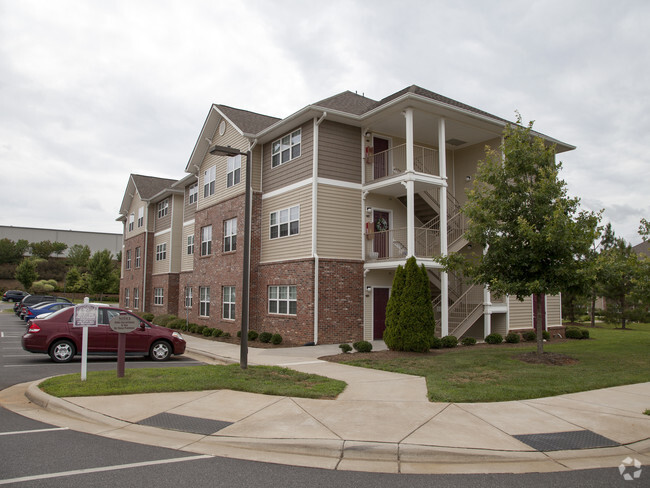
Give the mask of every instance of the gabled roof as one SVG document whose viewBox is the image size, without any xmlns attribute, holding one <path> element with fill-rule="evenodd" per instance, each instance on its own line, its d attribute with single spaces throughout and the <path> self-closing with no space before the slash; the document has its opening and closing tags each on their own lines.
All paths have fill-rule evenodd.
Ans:
<svg viewBox="0 0 650 488">
<path fill-rule="evenodd" d="M 357 115 L 361 115 L 374 108 L 377 106 L 378 102 L 364 96 L 353 93 L 350 91 L 346 91 L 320 101 L 314 104 L 316 106 L 330 109 Z"/>
<path fill-rule="evenodd" d="M 116 220 L 124 220 L 129 210 L 136 191 L 143 201 L 148 201 L 160 193 L 171 189 L 171 185 L 178 180 L 143 175 L 131 174 L 125 192 L 120 209 L 120 215 Z"/>
<path fill-rule="evenodd" d="M 219 109 L 227 118 L 245 134 L 255 134 L 281 120 L 281 119 L 231 107 L 224 105 L 215 105 L 215 107 Z"/>
</svg>

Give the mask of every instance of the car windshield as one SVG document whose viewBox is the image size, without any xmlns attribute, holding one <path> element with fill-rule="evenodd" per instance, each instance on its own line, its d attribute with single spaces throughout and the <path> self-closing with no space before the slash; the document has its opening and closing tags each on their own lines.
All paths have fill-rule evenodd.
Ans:
<svg viewBox="0 0 650 488">
<path fill-rule="evenodd" d="M 47 301 L 45 302 L 41 302 L 30 306 L 31 309 L 37 309 L 50 305 L 55 302 Z"/>
</svg>

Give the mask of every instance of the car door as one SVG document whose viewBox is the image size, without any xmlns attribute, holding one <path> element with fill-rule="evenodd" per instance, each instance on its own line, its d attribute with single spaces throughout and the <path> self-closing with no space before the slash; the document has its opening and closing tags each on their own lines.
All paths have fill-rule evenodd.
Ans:
<svg viewBox="0 0 650 488">
<path fill-rule="evenodd" d="M 144 322 L 136 316 L 125 311 L 117 309 L 106 309 L 109 315 L 108 318 L 109 319 L 118 314 L 123 313 L 136 317 L 145 327 L 139 327 L 132 331 L 124 334 L 126 335 L 125 349 L 126 353 L 148 353 L 150 340 L 151 328 Z M 114 331 L 109 327 L 107 331 L 108 344 L 111 351 L 117 351 L 119 333 Z"/>
</svg>

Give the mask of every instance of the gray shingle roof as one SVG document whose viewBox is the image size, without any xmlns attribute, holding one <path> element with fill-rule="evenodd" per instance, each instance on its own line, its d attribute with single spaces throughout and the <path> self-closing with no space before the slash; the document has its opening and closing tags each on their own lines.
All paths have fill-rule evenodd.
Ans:
<svg viewBox="0 0 650 488">
<path fill-rule="evenodd" d="M 132 174 L 132 177 L 138 192 L 143 200 L 148 200 L 162 191 L 168 188 L 178 180 L 172 179 L 162 178 L 142 175 Z"/>
<path fill-rule="evenodd" d="M 314 105 L 356 115 L 362 115 L 376 106 L 378 102 L 369 98 L 357 94 L 350 91 L 343 92 L 315 103 Z"/>
<path fill-rule="evenodd" d="M 238 127 L 245 133 L 251 134 L 255 134 L 272 125 L 282 119 L 252 112 L 231 107 L 224 105 L 214 105 L 222 112 Z"/>
</svg>

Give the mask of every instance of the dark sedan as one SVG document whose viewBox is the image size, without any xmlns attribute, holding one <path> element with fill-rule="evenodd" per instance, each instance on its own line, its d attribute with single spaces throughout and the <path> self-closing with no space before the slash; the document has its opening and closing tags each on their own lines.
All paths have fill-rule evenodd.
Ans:
<svg viewBox="0 0 650 488">
<path fill-rule="evenodd" d="M 27 292 L 20 290 L 8 290 L 3 294 L 2 299 L 2 301 L 6 301 L 19 302 L 24 298 L 29 295 Z"/>
</svg>

